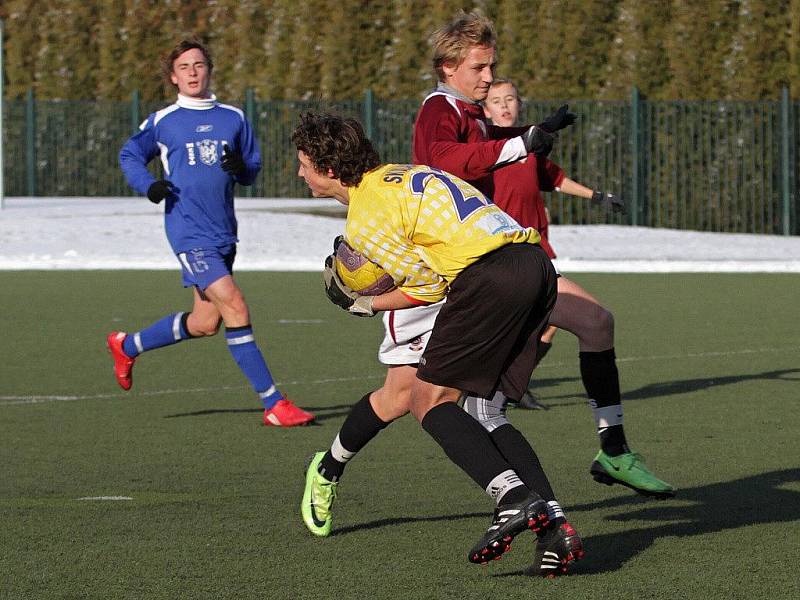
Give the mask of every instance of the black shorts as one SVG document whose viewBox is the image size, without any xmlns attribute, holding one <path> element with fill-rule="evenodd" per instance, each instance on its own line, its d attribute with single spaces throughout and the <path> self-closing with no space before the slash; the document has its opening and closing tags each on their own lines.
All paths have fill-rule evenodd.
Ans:
<svg viewBox="0 0 800 600">
<path fill-rule="evenodd" d="M 534 364 L 535 352 L 523 352 L 531 336 L 538 336 L 546 324 L 556 298 L 556 271 L 541 246 L 529 244 L 508 244 L 486 255 L 460 273 L 452 283 L 447 298 L 437 318 L 429 341 L 420 361 L 417 373 L 419 379 L 437 385 L 454 388 L 488 398 L 499 387 L 512 398 L 521 396 L 527 386 Z"/>
</svg>

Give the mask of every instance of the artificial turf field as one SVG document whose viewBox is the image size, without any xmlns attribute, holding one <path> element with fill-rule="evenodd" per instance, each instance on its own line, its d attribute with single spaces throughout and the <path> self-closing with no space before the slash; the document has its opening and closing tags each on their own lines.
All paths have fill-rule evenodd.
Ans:
<svg viewBox="0 0 800 600">
<path fill-rule="evenodd" d="M 286 430 L 262 427 L 259 402 L 232 361 L 221 337 L 184 343 L 147 354 L 136 363 L 133 390 L 124 394 L 114 381 L 104 339 L 110 329 L 136 330 L 171 311 L 187 308 L 188 296 L 173 272 L 111 272 L 3 272 L 0 290 L 0 597 L 5 598 L 614 598 L 798 598 L 800 549 L 800 323 L 798 307 L 799 274 L 722 274 L 574 275 L 616 314 L 618 354 L 628 438 L 656 473 L 680 489 L 674 501 L 645 500 L 622 487 L 597 485 L 587 473 L 598 443 L 580 382 L 574 337 L 562 331 L 536 378 L 536 391 L 549 411 L 510 411 L 510 418 L 533 442 L 572 523 L 583 536 L 587 554 L 569 576 L 547 581 L 524 575 L 533 555 L 534 535 L 523 533 L 504 558 L 483 568 L 466 562 L 466 553 L 488 524 L 492 503 L 441 451 L 409 416 L 392 425 L 351 463 L 340 486 L 332 537 L 317 540 L 302 525 L 298 509 L 306 457 L 330 444 L 352 403 L 381 383 L 384 372 L 376 359 L 380 320 L 352 318 L 327 302 L 318 273 L 241 273 L 237 277 L 249 301 L 258 340 L 283 391 L 319 416 L 316 426 Z"/>
</svg>

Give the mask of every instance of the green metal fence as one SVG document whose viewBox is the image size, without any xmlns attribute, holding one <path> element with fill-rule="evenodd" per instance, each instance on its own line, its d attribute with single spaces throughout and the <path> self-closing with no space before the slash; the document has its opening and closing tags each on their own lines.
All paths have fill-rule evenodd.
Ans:
<svg viewBox="0 0 800 600">
<path fill-rule="evenodd" d="M 581 117 L 573 127 L 563 132 L 551 156 L 572 178 L 594 188 L 606 189 L 622 195 L 631 207 L 626 217 L 608 216 L 580 200 L 554 193 L 546 197 L 554 224 L 616 223 L 708 231 L 798 235 L 798 155 L 796 146 L 800 136 L 800 103 L 790 101 L 785 89 L 779 101 L 739 102 L 709 101 L 642 101 L 635 88 L 628 102 L 573 101 L 569 105 Z M 136 94 L 128 103 L 101 101 L 38 101 L 30 93 L 26 99 L 4 102 L 4 176 L 6 196 L 115 196 L 131 194 L 117 165 L 118 149 L 146 115 L 164 105 L 140 102 Z M 411 131 L 419 101 L 375 99 L 369 91 L 361 99 L 347 102 L 259 101 L 248 93 L 241 105 L 252 122 L 261 145 L 264 167 L 254 186 L 239 191 L 244 196 L 307 197 L 306 186 L 296 176 L 297 162 L 289 135 L 303 110 L 329 110 L 361 119 L 385 162 L 409 162 L 411 154 Z M 528 102 L 523 115 L 528 122 L 537 122 L 560 103 Z"/>
</svg>

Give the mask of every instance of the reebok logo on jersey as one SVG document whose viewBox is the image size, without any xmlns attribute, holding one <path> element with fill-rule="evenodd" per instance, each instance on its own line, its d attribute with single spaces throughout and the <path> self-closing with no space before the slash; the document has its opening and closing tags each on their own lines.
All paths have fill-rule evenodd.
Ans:
<svg viewBox="0 0 800 600">
<path fill-rule="evenodd" d="M 197 126 L 195 131 L 198 133 L 209 132 L 213 130 L 213 125 L 209 124 L 202 124 L 204 125 L 199 125 Z"/>
</svg>

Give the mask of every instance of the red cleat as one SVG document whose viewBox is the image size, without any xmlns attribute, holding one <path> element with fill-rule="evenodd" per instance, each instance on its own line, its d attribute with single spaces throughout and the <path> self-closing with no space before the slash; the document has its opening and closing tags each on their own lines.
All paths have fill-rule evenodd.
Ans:
<svg viewBox="0 0 800 600">
<path fill-rule="evenodd" d="M 132 386 L 132 370 L 135 359 L 127 356 L 123 350 L 122 345 L 124 340 L 128 335 L 123 332 L 112 332 L 107 337 L 107 342 L 108 348 L 112 355 L 114 362 L 114 371 L 117 382 L 122 389 L 128 391 Z"/>
<path fill-rule="evenodd" d="M 263 417 L 263 422 L 266 426 L 289 427 L 305 425 L 315 420 L 314 415 L 297 407 L 290 399 L 281 399 L 270 409 L 265 409 Z"/>
</svg>

